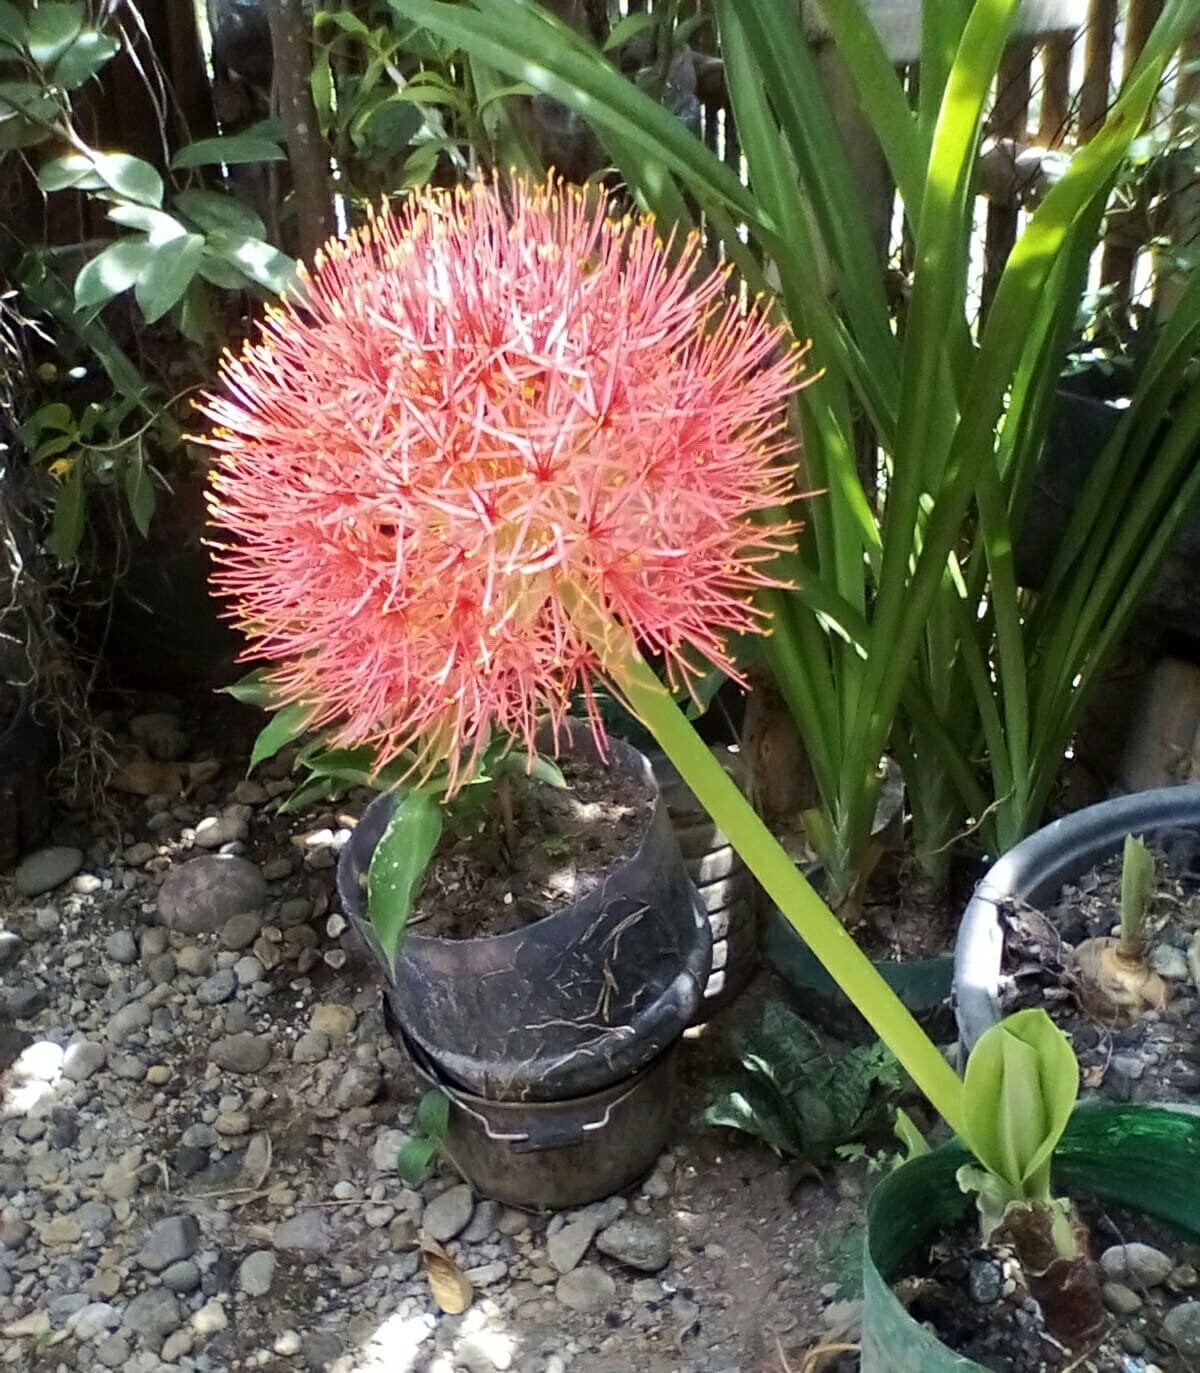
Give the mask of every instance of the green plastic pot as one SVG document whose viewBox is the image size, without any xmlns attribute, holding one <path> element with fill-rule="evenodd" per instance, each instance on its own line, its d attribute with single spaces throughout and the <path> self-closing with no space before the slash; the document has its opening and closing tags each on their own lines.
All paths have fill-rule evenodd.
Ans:
<svg viewBox="0 0 1200 1373">
<path fill-rule="evenodd" d="M 863 1280 L 862 1373 L 988 1373 L 979 1364 L 953 1352 L 909 1316 L 889 1285 L 902 1276 L 914 1255 L 938 1233 L 959 1223 L 975 1203 L 958 1188 L 954 1173 L 969 1157 L 961 1145 L 948 1144 L 901 1166 L 874 1190 L 868 1207 Z M 1054 1157 L 1054 1187 L 1070 1195 L 1119 1204 L 1171 1225 L 1192 1240 L 1200 1240 L 1200 1111 L 1195 1108 L 1096 1103 L 1078 1107 Z"/>
</svg>

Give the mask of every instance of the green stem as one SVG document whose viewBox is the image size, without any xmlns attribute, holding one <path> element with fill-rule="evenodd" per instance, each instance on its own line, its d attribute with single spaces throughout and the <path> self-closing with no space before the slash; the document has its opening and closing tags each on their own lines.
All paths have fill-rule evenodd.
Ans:
<svg viewBox="0 0 1200 1373">
<path fill-rule="evenodd" d="M 606 666 L 616 686 L 643 725 L 648 728 L 674 766 L 774 902 L 954 1132 L 960 1134 L 962 1084 L 957 1075 L 826 904 L 818 896 L 716 760 L 667 691 L 631 643 L 626 653 L 614 655 L 612 629 L 606 637 Z"/>
</svg>

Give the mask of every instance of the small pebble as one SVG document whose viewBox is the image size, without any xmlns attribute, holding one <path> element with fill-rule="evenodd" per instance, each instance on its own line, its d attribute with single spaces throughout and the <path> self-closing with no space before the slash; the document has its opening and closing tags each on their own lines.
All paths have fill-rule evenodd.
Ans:
<svg viewBox="0 0 1200 1373">
<path fill-rule="evenodd" d="M 300 1336 L 295 1330 L 289 1329 L 282 1332 L 275 1340 L 273 1344 L 273 1352 L 284 1357 L 291 1357 L 300 1352 L 302 1345 Z"/>
<path fill-rule="evenodd" d="M 1164 1282 L 1173 1269 L 1173 1262 L 1166 1254 L 1150 1245 L 1137 1241 L 1126 1244 L 1111 1246 L 1101 1254 L 1099 1262 L 1105 1277 L 1113 1282 L 1129 1284 L 1135 1288 L 1153 1288 Z"/>
<path fill-rule="evenodd" d="M 105 951 L 108 957 L 121 964 L 126 965 L 134 963 L 138 956 L 138 950 L 136 942 L 131 932 L 125 929 L 120 929 L 112 932 L 105 940 Z"/>
<path fill-rule="evenodd" d="M 1110 1281 L 1103 1284 L 1102 1295 L 1104 1303 L 1109 1311 L 1118 1316 L 1128 1316 L 1140 1309 L 1144 1300 L 1131 1288 L 1122 1283 Z"/>
<path fill-rule="evenodd" d="M 613 1278 L 601 1267 L 588 1264 L 581 1266 L 558 1278 L 554 1294 L 560 1303 L 578 1312 L 592 1314 L 607 1310 L 611 1305 L 617 1292 Z"/>
</svg>

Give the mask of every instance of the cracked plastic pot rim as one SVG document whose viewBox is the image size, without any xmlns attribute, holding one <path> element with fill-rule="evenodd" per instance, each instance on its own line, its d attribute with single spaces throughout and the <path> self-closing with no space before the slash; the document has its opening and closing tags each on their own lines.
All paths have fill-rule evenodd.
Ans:
<svg viewBox="0 0 1200 1373">
<path fill-rule="evenodd" d="M 1004 941 L 1003 911 L 1015 904 L 1042 906 L 1054 900 L 1061 888 L 1117 852 L 1128 834 L 1138 834 L 1149 840 L 1162 838 L 1174 831 L 1200 831 L 1200 784 L 1155 789 L 1122 796 L 1066 815 L 1030 835 L 1002 856 L 981 879 L 960 923 L 954 958 L 954 1004 L 961 1044 L 968 1052 L 984 1031 L 1001 1019 L 1001 971 Z"/>
<path fill-rule="evenodd" d="M 559 1100 L 602 1090 L 633 1073 L 666 1050 L 696 1016 L 711 968 L 712 940 L 707 911 L 688 877 L 648 760 L 629 744 L 609 739 L 609 766 L 647 786 L 655 800 L 647 829 L 635 854 L 613 868 L 598 887 L 555 913 L 507 934 L 454 940 L 409 933 L 391 970 L 370 930 L 361 880 L 394 804 L 390 795 L 373 800 L 338 858 L 337 884 L 344 912 L 385 973 L 385 997 L 403 1033 L 459 1088 L 492 1101 Z M 572 721 L 569 746 L 595 757 L 595 744 L 586 725 Z"/>
</svg>

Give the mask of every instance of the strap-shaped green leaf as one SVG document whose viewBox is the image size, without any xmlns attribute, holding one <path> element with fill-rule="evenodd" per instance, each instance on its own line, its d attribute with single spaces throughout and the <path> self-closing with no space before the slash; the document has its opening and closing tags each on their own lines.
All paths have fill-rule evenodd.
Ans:
<svg viewBox="0 0 1200 1373">
<path fill-rule="evenodd" d="M 1058 258 L 1074 227 L 1105 191 L 1152 102 L 1165 59 L 1188 29 L 1188 0 L 1170 0 L 1101 131 L 1075 155 L 1061 180 L 1048 191 L 1013 250 L 999 284 L 967 386 L 962 409 L 913 575 L 906 578 L 908 556 L 901 563 L 895 550 L 881 577 L 877 632 L 891 652 L 872 663 L 856 730 L 863 757 L 876 756 L 880 741 L 871 729 L 870 710 L 886 721 L 905 683 L 889 671 L 890 657 L 909 662 L 928 619 L 930 602 L 945 572 L 947 551 L 955 545 L 982 463 L 992 460 L 996 430 L 1006 394 L 1027 343 L 1026 324 L 1053 280 Z M 930 203 L 946 204 L 944 185 L 922 209 L 922 235 L 936 230 L 926 217 Z M 972 13 L 960 47 L 966 51 L 980 5 Z M 926 342 L 922 351 L 934 379 L 934 349 Z M 901 487 L 898 482 L 889 496 L 889 520 Z M 908 429 L 907 438 L 921 430 L 919 422 Z M 913 378 L 925 370 L 914 363 Z M 931 164 L 931 183 L 938 176 Z M 924 258 L 917 271 L 927 270 Z M 905 397 L 909 397 L 907 367 Z"/>
<path fill-rule="evenodd" d="M 421 882 L 441 836 L 443 821 L 442 807 L 428 789 L 417 787 L 401 796 L 372 856 L 368 872 L 368 911 L 371 925 L 390 967 L 394 965 Z"/>
<path fill-rule="evenodd" d="M 312 708 L 300 703 L 280 707 L 256 738 L 252 750 L 247 771 L 251 772 L 261 763 L 274 756 L 284 747 L 294 742 L 304 734 L 313 715 Z"/>
<path fill-rule="evenodd" d="M 883 244 L 872 243 L 866 207 L 816 62 L 805 39 L 795 8 L 785 0 L 758 0 L 752 5 L 738 5 L 726 0 L 719 6 L 723 39 L 734 24 L 742 27 L 758 73 L 778 118 L 780 130 L 797 169 L 808 212 L 819 227 L 819 239 L 836 284 L 839 306 L 863 359 L 860 387 L 878 387 L 880 395 L 874 406 L 888 416 L 894 411 L 899 369 L 883 288 Z M 794 217 L 778 224 L 781 235 L 794 233 Z M 748 73 L 735 80 L 730 76 L 731 97 Z"/>
</svg>

